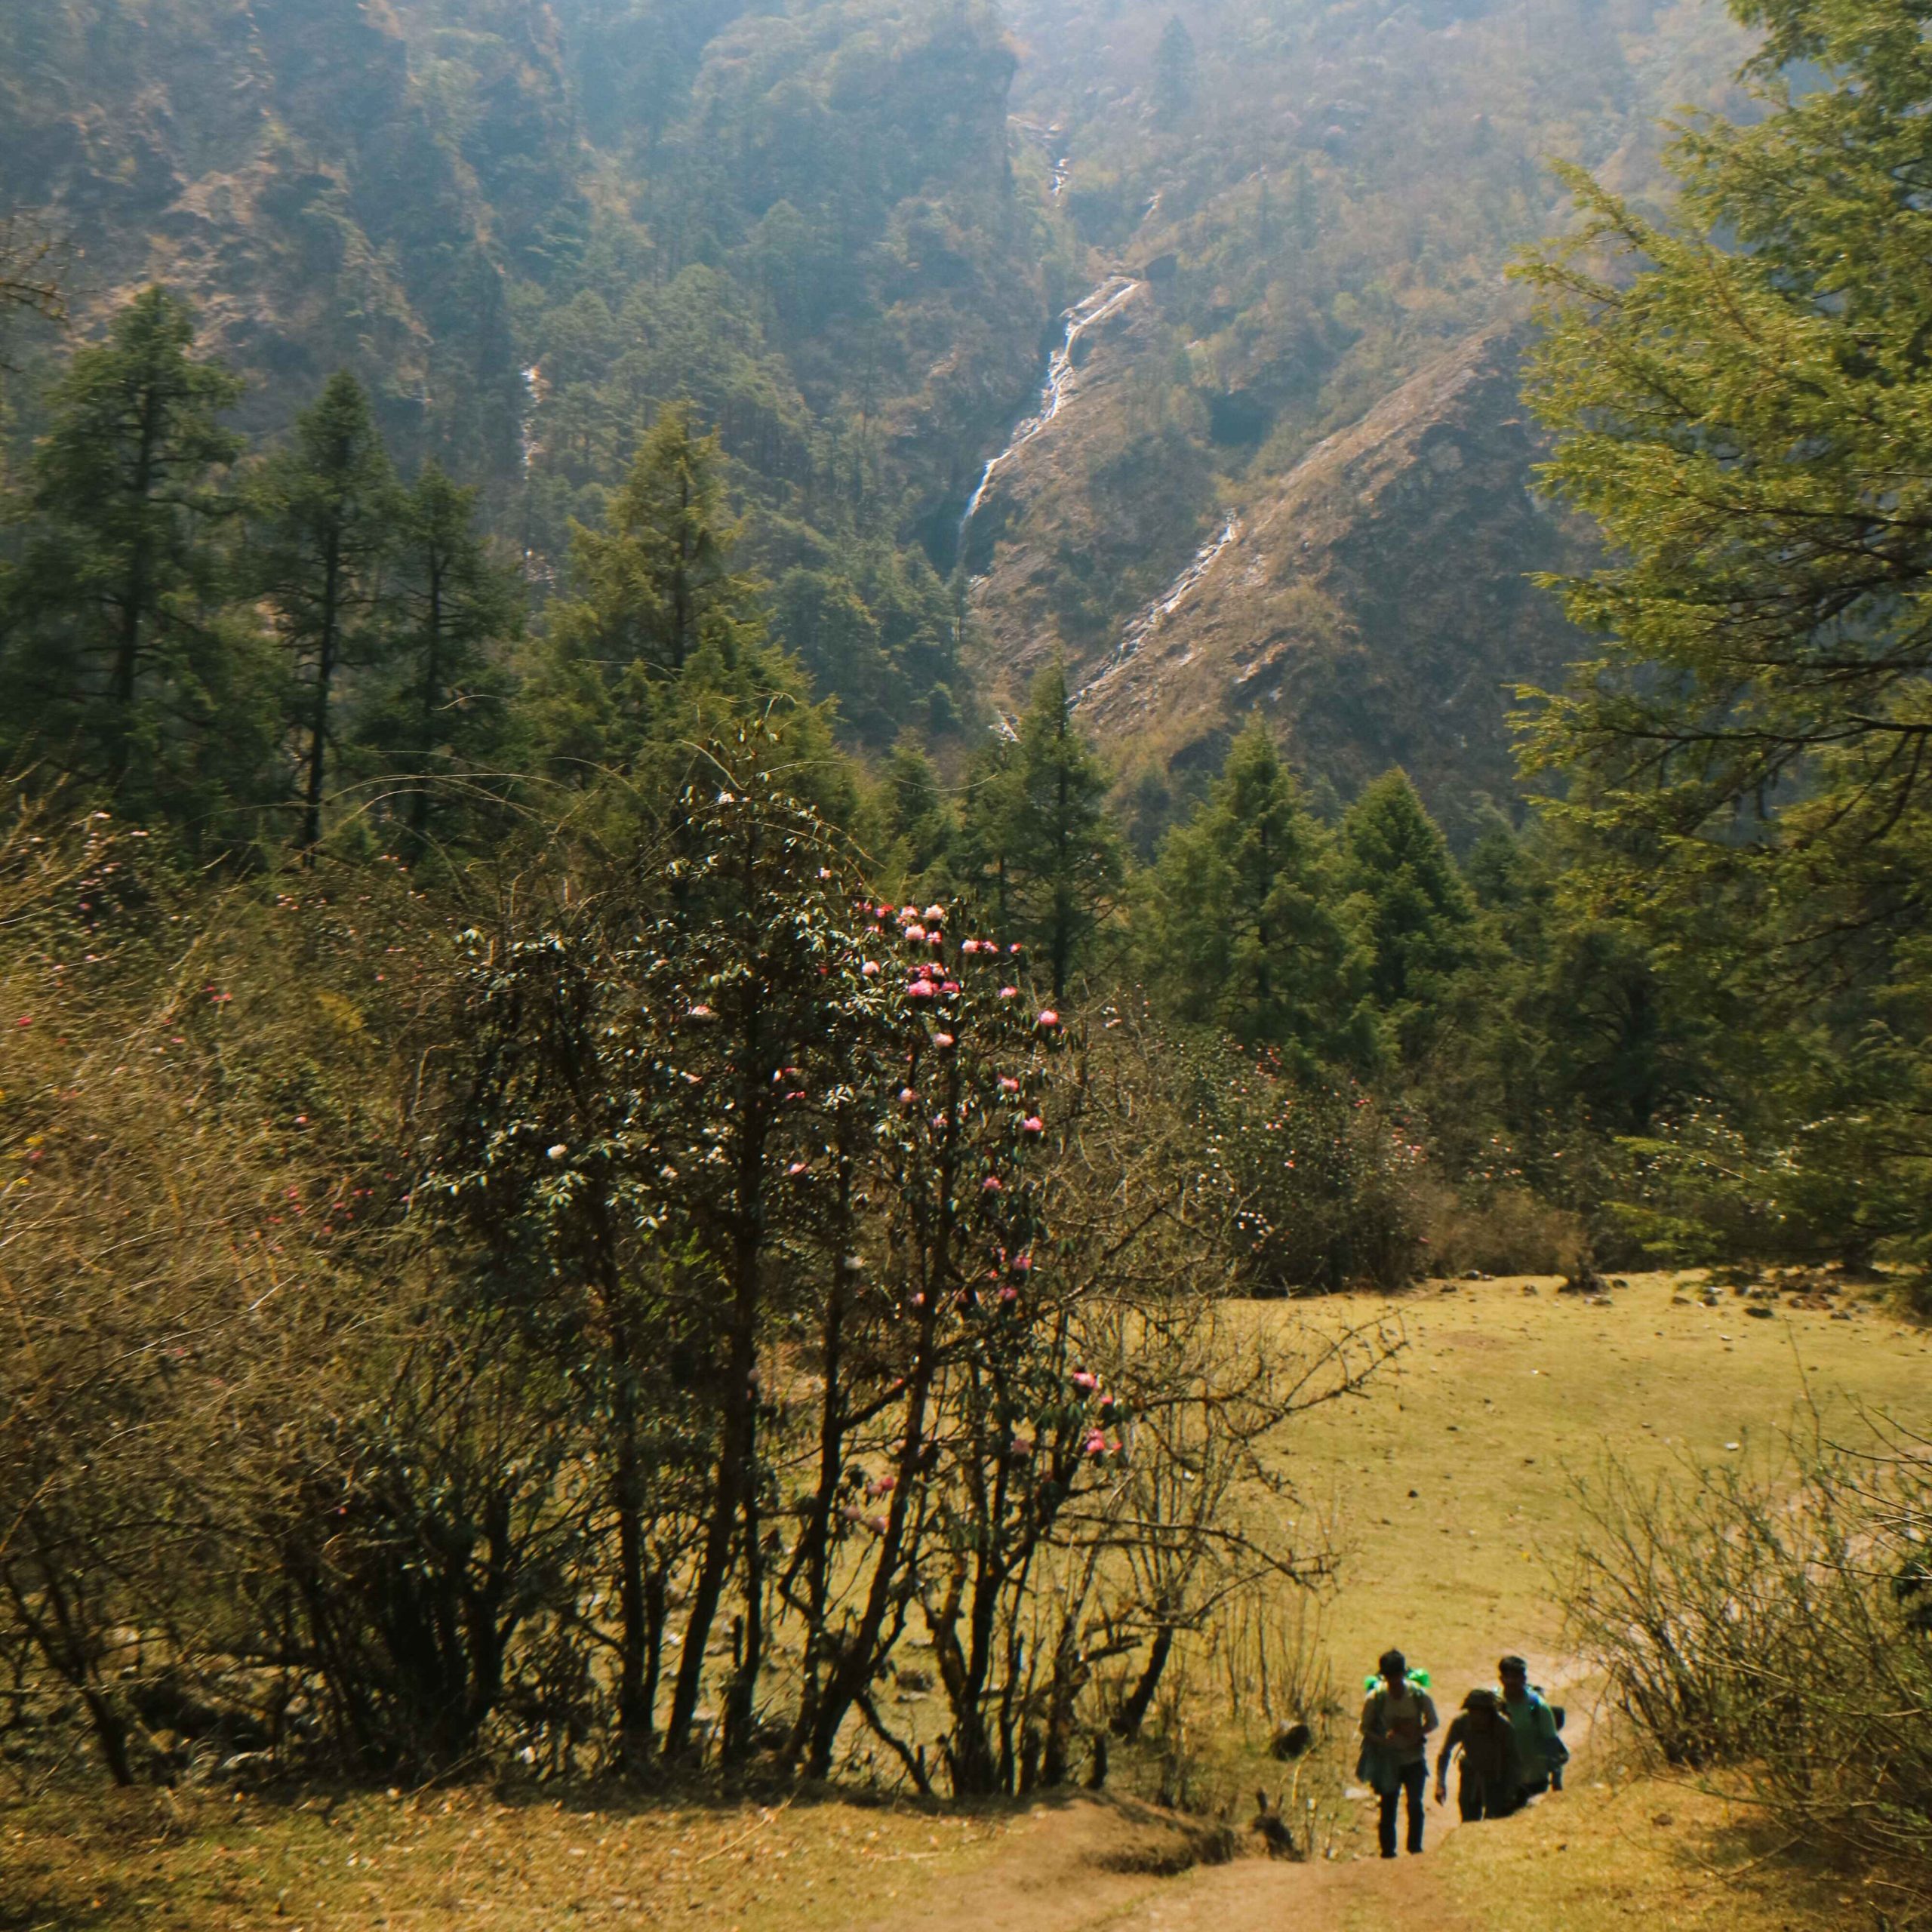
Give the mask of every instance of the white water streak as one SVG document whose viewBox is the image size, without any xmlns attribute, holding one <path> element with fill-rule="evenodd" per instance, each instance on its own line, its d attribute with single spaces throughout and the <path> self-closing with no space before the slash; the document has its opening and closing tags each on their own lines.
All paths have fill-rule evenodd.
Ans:
<svg viewBox="0 0 1932 1932">
<path fill-rule="evenodd" d="M 1132 278 L 1118 275 L 1112 278 L 1066 314 L 1061 343 L 1051 353 L 1038 408 L 1017 426 L 1007 445 L 988 462 L 961 518 L 958 531 L 961 543 L 998 473 L 1026 446 L 1045 430 L 1057 418 L 1078 386 L 1073 355 L 1081 337 L 1113 315 L 1137 292 L 1143 285 Z"/>
<path fill-rule="evenodd" d="M 1146 643 L 1191 595 L 1228 548 L 1241 537 L 1244 530 L 1238 512 L 1230 512 L 1220 532 L 1202 548 L 1161 598 L 1149 605 L 1128 628 L 1106 666 L 1076 694 L 1072 702 L 1076 707 L 1083 703 L 1137 656 Z"/>
</svg>

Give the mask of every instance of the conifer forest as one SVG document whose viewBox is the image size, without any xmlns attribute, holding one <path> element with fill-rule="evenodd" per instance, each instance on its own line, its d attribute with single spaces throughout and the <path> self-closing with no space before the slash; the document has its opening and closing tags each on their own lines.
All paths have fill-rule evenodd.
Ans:
<svg viewBox="0 0 1932 1932">
<path fill-rule="evenodd" d="M 0 1928 L 578 1923 L 303 1877 L 297 1851 L 366 1802 L 905 1829 L 898 1878 L 703 1894 L 693 1863 L 606 1885 L 614 1924 L 1932 1924 L 1932 8 L 1924 0 L 17 0 L 0 6 Z M 1552 1607 L 1534 1669 L 1567 1691 L 1580 1774 L 1518 1819 L 1460 1832 L 1463 1893 L 1361 1892 L 1346 1824 L 1359 1738 L 1349 1678 L 1401 1632 L 1400 1595 L 1352 1597 L 1392 1518 L 1367 1514 L 1363 1423 L 1402 1489 L 1494 1449 L 1527 1478 L 1542 1445 L 1497 1356 L 1463 1356 L 1457 1420 L 1407 1438 L 1430 1326 L 1487 1294 L 1540 1371 L 1611 1377 L 1606 1334 L 1770 1317 L 1813 1381 L 1764 1398 L 1755 1457 L 1668 1412 L 1601 1429 L 1524 1551 Z M 1743 1890 L 1707 1921 L 1615 1835 L 1552 1807 L 1734 1805 Z M 1041 1841 L 1139 1833 L 1093 1857 L 1094 1910 L 1008 1918 L 970 1887 Z M 125 1878 L 100 1806 L 204 1847 L 217 1799 L 285 1820 L 220 1854 L 242 1877 Z M 1198 1917 L 1106 1917 L 1109 1884 L 1314 1889 L 1162 1894 Z M 1765 1334 L 1723 1338 L 1698 1401 L 1722 1406 Z M 1811 1361 L 1813 1322 L 1856 1399 L 1841 1413 Z"/>
</svg>

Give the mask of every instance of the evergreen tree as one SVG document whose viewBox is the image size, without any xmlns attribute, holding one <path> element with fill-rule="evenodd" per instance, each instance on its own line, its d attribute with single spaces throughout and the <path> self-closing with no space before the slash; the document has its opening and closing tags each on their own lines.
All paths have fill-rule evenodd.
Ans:
<svg viewBox="0 0 1932 1932">
<path fill-rule="evenodd" d="M 1219 781 L 1190 821 L 1168 835 L 1155 868 L 1138 950 L 1148 985 L 1169 1012 L 1196 1023 L 1216 1023 L 1246 1044 L 1279 1048 L 1305 1072 L 1322 1063 L 1364 1069 L 1374 1057 L 1375 1026 L 1365 1004 L 1367 960 L 1343 923 L 1328 834 L 1309 816 L 1266 724 L 1256 719 L 1233 743 Z"/>
<path fill-rule="evenodd" d="M 249 490 L 249 507 L 256 531 L 255 574 L 259 591 L 273 610 L 295 669 L 290 722 L 300 753 L 300 848 L 311 858 L 322 836 L 326 783 L 344 672 L 381 663 L 392 648 L 383 598 L 383 567 L 394 549 L 402 506 L 392 468 L 361 386 L 346 371 L 331 377 L 318 401 L 298 418 L 293 443 L 269 460 Z"/>
<path fill-rule="evenodd" d="M 969 792 L 964 848 L 992 916 L 1046 958 L 1055 998 L 1063 998 L 1103 915 L 1121 884 L 1123 865 L 1117 832 L 1106 809 L 1108 775 L 1074 724 L 1063 666 L 1057 663 L 1040 674 L 1015 745 L 979 774 Z"/>
<path fill-rule="evenodd" d="M 388 769 L 420 782 L 473 763 L 503 743 L 507 734 L 507 680 L 491 651 L 518 635 L 522 622 L 522 589 L 515 571 L 494 559 L 475 524 L 477 491 L 457 486 L 434 461 L 427 464 L 400 508 L 393 595 L 397 635 L 391 660 L 397 677 L 385 703 L 362 725 L 360 737 L 382 754 Z M 432 783 L 417 782 L 409 792 L 407 818 L 412 844 L 420 852 L 428 842 L 437 795 Z"/>
<path fill-rule="evenodd" d="M 688 405 L 665 410 L 646 437 L 623 488 L 614 501 L 607 531 L 577 531 L 574 560 L 615 654 L 659 673 L 679 672 L 702 647 L 709 646 L 728 657 L 745 632 L 752 601 L 749 580 L 732 571 L 730 556 L 740 532 L 726 504 L 718 436 L 697 435 Z"/>
<path fill-rule="evenodd" d="M 909 891 L 939 890 L 940 881 L 935 877 L 946 858 L 955 832 L 952 815 L 934 767 L 916 737 L 909 734 L 902 737 L 888 757 L 881 775 L 876 807 L 883 850 L 881 854 L 886 873 Z"/>
<path fill-rule="evenodd" d="M 1343 820 L 1344 881 L 1371 951 L 1370 991 L 1376 1006 L 1392 1023 L 1406 1060 L 1414 1058 L 1434 1031 L 1432 1008 L 1472 951 L 1474 907 L 1446 842 L 1404 773 L 1395 769 L 1366 789 Z"/>
<path fill-rule="evenodd" d="M 1179 17 L 1171 17 L 1163 32 L 1155 56 L 1154 100 L 1157 116 L 1165 125 L 1171 125 L 1184 116 L 1193 103 L 1198 80 L 1198 56 L 1192 36 Z"/>
<path fill-rule="evenodd" d="M 1924 131 L 1932 94 L 1922 20 L 1914 9 L 1837 0 L 1770 0 L 1733 9 L 1766 36 L 1746 75 L 1764 111 L 1746 125 L 1708 119 L 1680 137 L 1669 156 L 1683 183 L 1672 224 L 1658 223 L 1577 173 L 1570 183 L 1586 218 L 1571 240 L 1531 269 L 1551 325 L 1532 364 L 1529 398 L 1558 439 L 1551 479 L 1602 527 L 1609 562 L 1563 586 L 1570 611 L 1602 644 L 1531 720 L 1528 762 L 1564 777 L 1553 811 L 1579 838 L 1573 899 L 1638 921 L 1651 946 L 1701 969 L 1703 1003 L 1732 998 L 1741 1023 L 1722 1029 L 1737 1094 L 1779 1099 L 1786 1148 L 1765 1170 L 1841 1199 L 1863 1198 L 1846 1252 L 1863 1254 L 1879 1234 L 1932 1229 L 1921 1201 L 1932 1100 L 1927 751 L 1932 727 L 1932 284 L 1924 275 Z M 1653 1082 L 1652 1015 L 1620 1001 L 1632 1049 L 1614 1058 L 1636 1116 Z"/>
<path fill-rule="evenodd" d="M 259 781 L 271 737 L 261 654 L 245 625 L 224 616 L 216 476 L 238 454 L 239 441 L 220 421 L 241 395 L 240 380 L 217 364 L 193 355 L 194 320 L 186 306 L 156 287 L 140 294 L 117 315 L 105 342 L 81 349 L 52 393 L 53 426 L 35 453 L 25 510 L 29 534 L 20 565 L 5 588 L 0 668 L 10 694 L 0 753 L 10 761 L 42 760 L 112 792 L 131 814 L 198 817 L 214 808 L 224 789 L 247 792 Z"/>
<path fill-rule="evenodd" d="M 789 697 L 802 697 L 803 682 L 767 650 L 754 580 L 732 567 L 738 528 L 725 500 L 717 438 L 696 435 L 688 408 L 666 410 L 645 438 L 601 531 L 574 525 L 573 562 L 577 594 L 551 611 L 548 650 L 532 683 L 532 709 L 543 744 L 553 758 L 579 768 L 629 769 L 654 736 L 660 736 L 684 673 L 701 658 L 706 661 L 700 682 L 739 686 L 746 694 L 774 677 Z"/>
</svg>

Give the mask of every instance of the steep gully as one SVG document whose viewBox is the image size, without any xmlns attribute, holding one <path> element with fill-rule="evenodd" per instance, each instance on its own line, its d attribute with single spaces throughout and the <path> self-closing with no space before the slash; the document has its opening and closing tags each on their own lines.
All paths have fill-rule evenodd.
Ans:
<svg viewBox="0 0 1932 1932">
<path fill-rule="evenodd" d="M 1146 285 L 1134 278 L 1115 273 L 1064 314 L 1060 341 L 1051 352 L 1038 406 L 1014 428 L 1007 444 L 987 462 L 959 519 L 956 540 L 958 553 L 963 556 L 971 525 L 999 474 L 1057 420 L 1078 390 L 1076 352 L 1081 338 L 1121 311 Z M 1073 696 L 1076 708 L 1091 697 L 1131 660 L 1192 593 L 1226 549 L 1244 534 L 1238 512 L 1230 512 L 1218 533 L 1206 543 L 1169 587 L 1131 623 L 1103 668 Z M 1071 165 L 1066 156 L 1055 156 L 1051 192 L 1057 197 L 1063 191 Z"/>
<path fill-rule="evenodd" d="M 1075 354 L 1081 337 L 1121 309 L 1145 285 L 1134 278 L 1116 273 L 1065 314 L 1060 342 L 1051 352 L 1038 408 L 1016 427 L 1008 444 L 988 462 L 967 504 L 958 525 L 958 543 L 962 551 L 967 534 L 995 478 L 1023 450 L 1056 420 L 1078 386 Z"/>
</svg>

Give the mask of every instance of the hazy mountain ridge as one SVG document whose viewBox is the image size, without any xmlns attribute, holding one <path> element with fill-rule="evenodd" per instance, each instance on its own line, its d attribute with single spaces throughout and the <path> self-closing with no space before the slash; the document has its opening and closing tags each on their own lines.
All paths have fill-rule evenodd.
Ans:
<svg viewBox="0 0 1932 1932">
<path fill-rule="evenodd" d="M 1573 154 L 1640 186 L 1654 164 L 1649 117 L 1680 90 L 1717 98 L 1740 44 L 1721 17 L 1687 0 L 1527 0 L 1484 11 L 1244 0 L 52 0 L 0 20 L 0 163 L 9 198 L 68 236 L 82 328 L 152 278 L 195 302 L 209 343 L 250 379 L 242 426 L 272 437 L 337 365 L 361 376 L 405 465 L 429 452 L 489 488 L 492 518 L 555 582 L 574 521 L 594 524 L 654 413 L 686 396 L 721 435 L 752 561 L 774 586 L 778 626 L 867 739 L 956 718 L 963 588 L 940 581 L 964 555 L 980 638 L 970 657 L 1002 697 L 1057 650 L 1091 678 L 1234 512 L 1251 534 L 1305 494 L 1308 451 L 1399 395 L 1398 414 L 1430 406 L 1402 385 L 1512 312 L 1500 273 L 1510 250 L 1561 219 L 1545 155 Z M 1372 602 L 1389 574 L 1327 566 L 1315 573 L 1337 626 L 1389 691 L 1421 690 L 1439 647 L 1506 679 L 1547 669 L 1561 628 L 1515 617 L 1522 576 L 1527 472 L 1419 525 L 1415 622 Z M 1420 768 L 1503 786 L 1497 723 L 1398 703 L 1403 728 L 1286 696 L 1302 755 L 1343 779 L 1404 745 Z M 1051 314 L 1118 273 L 1142 284 L 1132 303 L 1079 348 L 1080 394 L 998 476 L 960 547 L 960 513 L 987 460 L 1035 405 Z M 1226 651 L 1185 662 L 1161 648 L 1162 691 L 1088 707 L 1103 732 L 1134 717 L 1134 762 L 1208 741 L 1235 696 L 1206 681 Z M 1254 639 L 1296 632 L 1307 583 L 1261 578 L 1243 594 Z M 1330 507 L 1321 555 L 1354 555 Z"/>
</svg>

